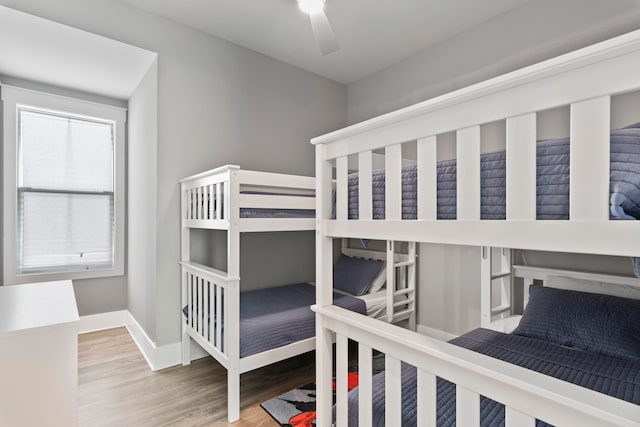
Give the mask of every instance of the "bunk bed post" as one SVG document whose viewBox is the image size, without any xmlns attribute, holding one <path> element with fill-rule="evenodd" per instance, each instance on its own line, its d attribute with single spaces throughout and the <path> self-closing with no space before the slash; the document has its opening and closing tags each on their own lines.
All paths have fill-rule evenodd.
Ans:
<svg viewBox="0 0 640 427">
<path fill-rule="evenodd" d="M 240 350 L 240 332 L 239 328 L 240 316 L 240 285 L 239 280 L 240 252 L 239 211 L 238 202 L 233 199 L 239 195 L 238 167 L 229 166 L 228 189 L 224 194 L 224 204 L 229 224 L 227 236 L 227 273 L 230 280 L 224 294 L 224 336 L 223 340 L 228 360 L 227 374 L 228 378 L 228 419 L 230 423 L 240 419 L 240 372 L 239 368 Z"/>
<path fill-rule="evenodd" d="M 186 187 L 183 182 L 180 186 L 181 208 L 182 212 L 181 219 L 181 261 L 189 261 L 190 257 L 190 232 L 184 223 L 187 216 L 189 199 L 186 195 Z M 186 330 L 186 325 L 185 320 L 181 316 L 182 324 L 181 362 L 183 366 L 189 365 L 191 361 L 190 347 L 191 345 L 191 339 Z M 188 297 L 187 293 L 188 281 L 188 276 L 183 267 L 181 265 L 181 308 L 188 304 Z"/>
<path fill-rule="evenodd" d="M 316 281 L 316 305 L 321 306 L 328 306 L 333 304 L 333 279 L 332 275 L 333 255 L 332 251 L 333 239 L 325 236 L 325 221 L 331 218 L 332 202 L 332 166 L 330 161 L 325 160 L 325 146 L 319 143 L 316 147 Z M 316 314 L 316 366 L 317 402 L 316 406 L 317 418 L 316 423 L 320 426 L 326 426 L 331 425 L 332 411 L 332 368 L 333 360 L 332 349 L 333 341 L 332 332 L 326 327 L 324 315 Z"/>
</svg>

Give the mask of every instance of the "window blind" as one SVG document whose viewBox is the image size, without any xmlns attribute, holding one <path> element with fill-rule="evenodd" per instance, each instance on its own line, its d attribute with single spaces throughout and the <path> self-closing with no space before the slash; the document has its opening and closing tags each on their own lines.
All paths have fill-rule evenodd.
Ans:
<svg viewBox="0 0 640 427">
<path fill-rule="evenodd" d="M 31 108 L 19 107 L 18 112 L 19 127 L 18 206 L 18 271 L 23 273 L 71 271 L 112 268 L 114 263 L 114 123 Z"/>
</svg>

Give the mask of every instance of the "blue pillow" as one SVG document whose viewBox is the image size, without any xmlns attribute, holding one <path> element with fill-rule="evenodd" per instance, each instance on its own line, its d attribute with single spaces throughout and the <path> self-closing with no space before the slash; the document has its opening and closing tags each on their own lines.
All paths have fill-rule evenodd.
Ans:
<svg viewBox="0 0 640 427">
<path fill-rule="evenodd" d="M 333 268 L 333 274 L 334 288 L 339 289 L 353 295 L 358 296 L 362 295 L 368 292 L 376 276 L 380 271 L 383 265 L 382 261 L 348 257 L 342 254 Z"/>
<path fill-rule="evenodd" d="M 640 300 L 636 300 L 612 296 L 538 286 L 531 286 L 529 302 L 518 326 L 512 334 L 534 338 L 590 352 L 631 360 L 640 361 Z"/>
</svg>

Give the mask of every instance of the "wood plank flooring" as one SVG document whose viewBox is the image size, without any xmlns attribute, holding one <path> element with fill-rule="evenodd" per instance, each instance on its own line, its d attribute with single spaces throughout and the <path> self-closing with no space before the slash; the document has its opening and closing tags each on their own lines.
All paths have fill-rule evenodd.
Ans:
<svg viewBox="0 0 640 427">
<path fill-rule="evenodd" d="M 211 357 L 198 360 L 186 367 L 178 366 L 153 373 L 124 327 L 79 335 L 79 423 L 80 427 L 123 426 L 190 426 L 277 427 L 278 425 L 258 404 L 289 390 L 312 381 L 315 375 L 314 356 L 312 352 L 242 375 L 241 380 L 241 420 L 230 425 L 226 420 L 226 370 Z"/>
</svg>

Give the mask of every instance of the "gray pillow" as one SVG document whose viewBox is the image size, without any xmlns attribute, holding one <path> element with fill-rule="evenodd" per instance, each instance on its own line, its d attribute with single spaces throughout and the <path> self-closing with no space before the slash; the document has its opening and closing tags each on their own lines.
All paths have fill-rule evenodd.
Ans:
<svg viewBox="0 0 640 427">
<path fill-rule="evenodd" d="M 513 334 L 534 338 L 586 351 L 631 360 L 640 361 L 640 300 L 540 286 L 531 286 L 529 302 L 518 327 L 514 330 Z"/>
<path fill-rule="evenodd" d="M 356 296 L 362 295 L 368 292 L 376 276 L 384 265 L 382 261 L 348 257 L 342 254 L 333 268 L 333 274 L 334 288 L 338 289 Z"/>
</svg>

